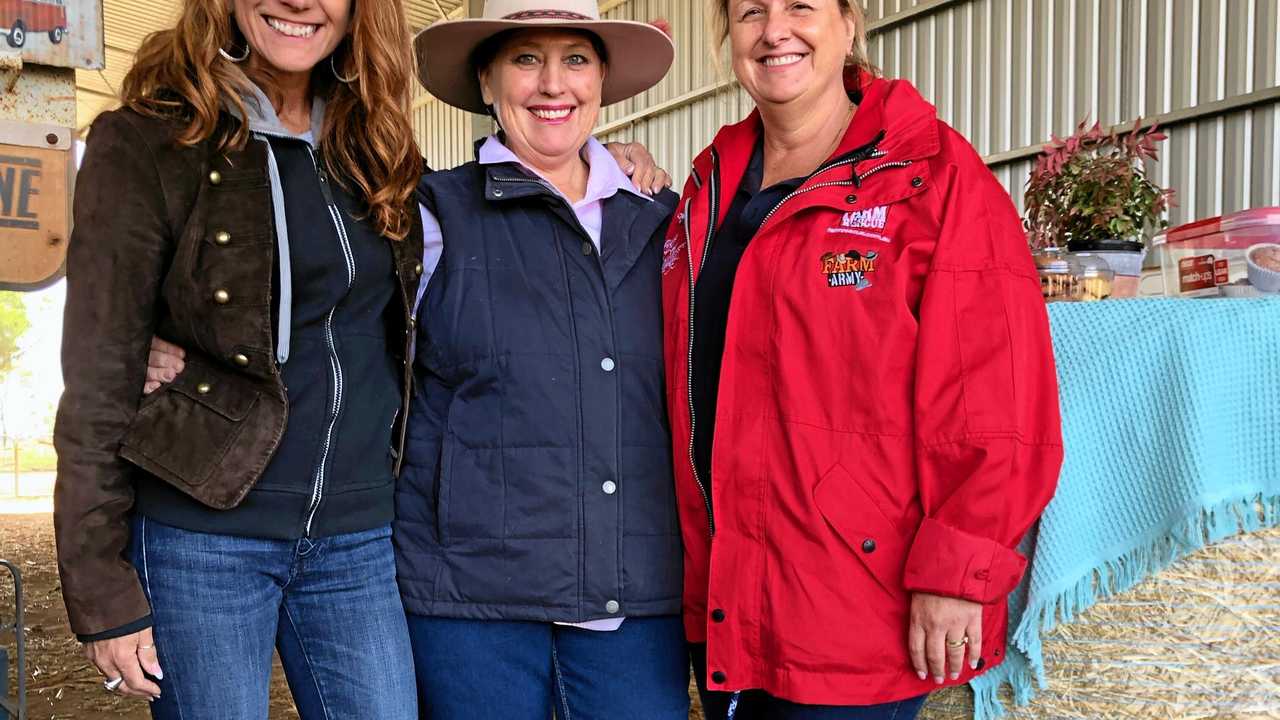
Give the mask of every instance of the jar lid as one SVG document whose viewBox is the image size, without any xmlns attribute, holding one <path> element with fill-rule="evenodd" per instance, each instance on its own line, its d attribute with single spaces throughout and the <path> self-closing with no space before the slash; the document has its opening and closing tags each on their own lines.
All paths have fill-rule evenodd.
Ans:
<svg viewBox="0 0 1280 720">
<path fill-rule="evenodd" d="M 1063 249 L 1055 247 L 1048 247 L 1037 251 L 1033 256 L 1038 271 L 1042 274 L 1069 274 L 1072 270 L 1072 266 L 1068 256 Z"/>
<path fill-rule="evenodd" d="M 1105 259 L 1095 254 L 1086 253 L 1080 254 L 1071 253 L 1068 258 L 1074 263 L 1075 267 L 1073 274 L 1080 278 L 1103 278 L 1109 280 L 1114 279 L 1115 273 Z"/>
</svg>

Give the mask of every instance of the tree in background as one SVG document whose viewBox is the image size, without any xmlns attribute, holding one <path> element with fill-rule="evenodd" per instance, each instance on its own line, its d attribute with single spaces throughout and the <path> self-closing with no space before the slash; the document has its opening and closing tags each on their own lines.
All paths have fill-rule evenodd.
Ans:
<svg viewBox="0 0 1280 720">
<path fill-rule="evenodd" d="M 20 294 L 12 292 L 0 292 L 0 385 L 5 385 L 16 364 L 21 352 L 18 344 L 21 337 L 30 327 L 27 309 Z M 0 403 L 0 432 L 7 446 L 10 437 L 7 414 L 4 403 Z"/>
</svg>

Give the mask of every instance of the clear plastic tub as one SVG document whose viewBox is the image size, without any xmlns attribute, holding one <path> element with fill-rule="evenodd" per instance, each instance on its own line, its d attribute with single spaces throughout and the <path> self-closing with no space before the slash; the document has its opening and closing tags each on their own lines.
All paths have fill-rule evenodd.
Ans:
<svg viewBox="0 0 1280 720">
<path fill-rule="evenodd" d="M 1157 236 L 1153 241 L 1153 250 L 1161 265 L 1166 295 L 1176 297 L 1217 297 L 1223 295 L 1220 288 L 1247 278 L 1246 254 L 1253 245 L 1280 242 L 1280 206 L 1241 211 L 1231 215 L 1203 220 L 1173 228 Z"/>
</svg>

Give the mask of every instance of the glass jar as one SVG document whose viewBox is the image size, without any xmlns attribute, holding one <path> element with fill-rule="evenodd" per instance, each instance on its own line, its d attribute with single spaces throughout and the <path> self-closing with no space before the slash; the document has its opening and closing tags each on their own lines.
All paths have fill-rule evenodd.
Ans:
<svg viewBox="0 0 1280 720">
<path fill-rule="evenodd" d="M 1076 274 L 1077 266 L 1061 248 L 1049 247 L 1036 252 L 1034 258 L 1041 284 L 1043 296 L 1046 302 L 1074 301 L 1078 292 Z"/>
<path fill-rule="evenodd" d="M 1068 254 L 1068 262 L 1072 267 L 1072 275 L 1075 281 L 1075 295 L 1074 300 L 1084 302 L 1104 300 L 1111 297 L 1114 289 L 1115 273 L 1105 259 L 1094 253 L 1073 254 Z"/>
</svg>

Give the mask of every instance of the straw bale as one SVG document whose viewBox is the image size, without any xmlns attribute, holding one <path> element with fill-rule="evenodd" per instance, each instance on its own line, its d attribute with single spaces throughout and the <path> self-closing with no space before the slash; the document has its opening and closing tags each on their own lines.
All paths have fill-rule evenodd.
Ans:
<svg viewBox="0 0 1280 720">
<path fill-rule="evenodd" d="M 1045 652 L 1049 689 L 1039 691 L 1029 706 L 1015 708 L 1006 687 L 1002 695 L 1010 720 L 1110 720 L 1280 718 L 1280 532 L 1279 528 L 1238 536 L 1195 552 L 1128 592 L 1100 602 L 1072 623 L 1058 627 L 1046 637 Z M 921 720 L 966 720 L 972 717 L 972 693 L 965 687 L 935 693 L 921 714 Z"/>
</svg>

